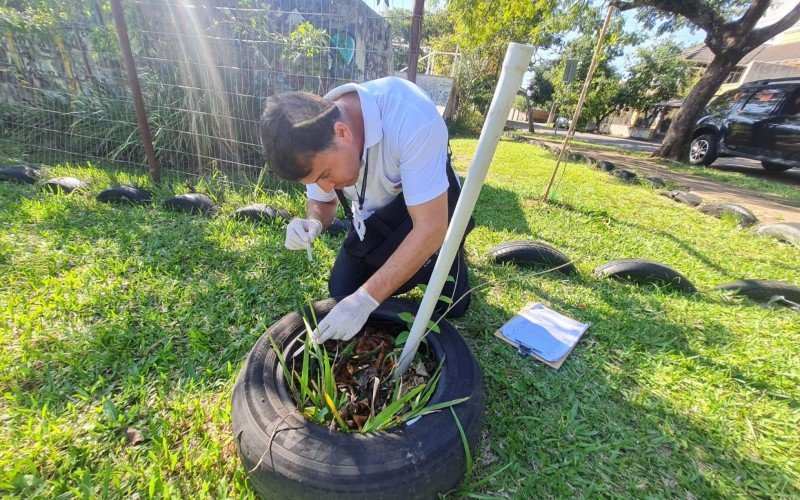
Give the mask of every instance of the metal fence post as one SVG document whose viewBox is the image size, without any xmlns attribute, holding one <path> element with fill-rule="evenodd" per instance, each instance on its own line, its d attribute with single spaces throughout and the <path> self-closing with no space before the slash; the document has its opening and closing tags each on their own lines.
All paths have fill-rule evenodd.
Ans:
<svg viewBox="0 0 800 500">
<path fill-rule="evenodd" d="M 146 111 L 144 104 L 128 35 L 127 28 L 120 0 L 111 0 L 114 20 L 117 30 L 127 76 L 133 99 L 150 173 L 151 179 L 156 183 L 160 181 L 160 169 L 156 162 Z"/>
<path fill-rule="evenodd" d="M 410 37 L 409 56 L 409 60 L 407 70 L 407 81 L 416 82 L 417 72 L 417 66 L 419 58 L 422 20 L 424 9 L 424 0 L 415 0 L 413 11 Z"/>
</svg>

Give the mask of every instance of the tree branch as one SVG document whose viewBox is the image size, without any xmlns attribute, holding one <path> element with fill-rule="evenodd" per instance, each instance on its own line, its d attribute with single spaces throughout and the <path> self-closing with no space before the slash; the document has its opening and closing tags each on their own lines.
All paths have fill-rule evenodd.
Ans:
<svg viewBox="0 0 800 500">
<path fill-rule="evenodd" d="M 753 31 L 750 37 L 752 45 L 757 46 L 763 43 L 786 30 L 792 26 L 800 20 L 800 2 L 794 8 L 781 19 L 773 24 Z"/>
<path fill-rule="evenodd" d="M 620 0 L 619 1 L 615 1 L 611 0 L 613 1 L 611 2 L 618 10 L 622 11 L 631 10 L 639 7 L 640 6 L 633 3 Z"/>
<path fill-rule="evenodd" d="M 745 30 L 751 29 L 757 23 L 771 3 L 770 0 L 755 0 L 739 20 L 728 23 L 734 25 L 738 25 Z"/>
<path fill-rule="evenodd" d="M 725 19 L 711 6 L 702 0 L 612 0 L 612 3 L 621 10 L 629 10 L 640 7 L 651 7 L 663 12 L 678 15 L 683 17 L 708 33 L 714 31 L 725 24 Z M 766 0 L 757 0 L 757 3 Z"/>
</svg>

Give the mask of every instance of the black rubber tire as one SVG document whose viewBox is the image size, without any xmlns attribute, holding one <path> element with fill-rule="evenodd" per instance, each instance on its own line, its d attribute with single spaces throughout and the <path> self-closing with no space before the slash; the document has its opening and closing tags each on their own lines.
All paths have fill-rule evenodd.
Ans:
<svg viewBox="0 0 800 500">
<path fill-rule="evenodd" d="M 549 267 L 564 266 L 554 271 L 566 274 L 575 274 L 576 270 L 570 259 L 563 253 L 557 249 L 544 243 L 525 240 L 519 240 L 502 243 L 490 251 L 490 259 L 494 264 L 512 263 L 522 267 Z"/>
<path fill-rule="evenodd" d="M 609 172 L 613 171 L 616 167 L 613 163 L 605 160 L 602 160 L 597 163 L 597 168 L 605 172 Z"/>
<path fill-rule="evenodd" d="M 662 188 L 667 185 L 666 184 L 664 180 L 660 177 L 656 176 L 649 176 L 645 178 L 648 183 L 649 184 L 654 188 Z"/>
<path fill-rule="evenodd" d="M 101 191 L 96 197 L 96 201 L 108 203 L 125 203 L 148 204 L 151 202 L 152 196 L 150 192 L 142 189 L 124 185 L 118 185 Z"/>
<path fill-rule="evenodd" d="M 57 194 L 63 193 L 64 194 L 69 194 L 76 190 L 86 189 L 89 185 L 85 182 L 73 177 L 57 177 L 59 178 L 54 178 L 47 181 L 42 185 L 42 190 L 51 192 Z"/>
<path fill-rule="evenodd" d="M 665 286 L 682 292 L 693 293 L 697 291 L 694 285 L 681 273 L 663 264 L 643 259 L 619 259 L 605 263 L 595 269 L 595 275 L 638 284 Z"/>
<path fill-rule="evenodd" d="M 577 161 L 584 163 L 589 163 L 587 156 L 582 153 L 576 152 L 575 152 L 572 154 L 576 157 Z"/>
<path fill-rule="evenodd" d="M 43 176 L 43 172 L 38 169 L 24 165 L 17 165 L 19 166 L 0 168 L 0 181 L 5 181 L 28 184 L 34 184 Z"/>
<path fill-rule="evenodd" d="M 762 161 L 762 168 L 768 172 L 773 173 L 778 173 L 786 171 L 794 167 L 785 165 L 772 162 Z"/>
<path fill-rule="evenodd" d="M 295 311 L 279 320 L 255 344 L 238 375 L 232 395 L 232 422 L 235 442 L 244 467 L 254 488 L 266 498 L 336 498 L 359 499 L 390 498 L 435 498 L 437 494 L 449 491 L 459 483 L 466 469 L 466 459 L 461 437 L 451 411 L 445 410 L 426 415 L 411 424 L 393 430 L 366 435 L 334 432 L 305 420 L 297 411 L 285 384 L 282 371 L 266 336 L 270 335 L 285 351 L 304 330 L 301 313 Z M 441 332 L 427 337 L 429 347 L 437 358 L 446 357 L 439 384 L 429 404 L 433 404 L 469 396 L 468 400 L 453 407 L 466 436 L 471 450 L 475 450 L 479 439 L 485 406 L 485 397 L 483 376 L 472 351 L 451 324 L 444 320 L 439 323 Z M 369 318 L 374 322 L 404 323 L 396 317 L 401 312 L 417 313 L 417 305 L 398 299 L 387 299 Z M 334 298 L 313 304 L 318 321 L 337 303 Z"/>
<path fill-rule="evenodd" d="M 573 152 L 568 152 L 565 156 L 568 161 L 575 162 L 581 162 L 584 160 L 584 156 L 582 154 Z"/>
<path fill-rule="evenodd" d="M 691 141 L 688 162 L 693 165 L 702 165 L 707 166 L 714 162 L 717 158 L 717 141 L 713 134 L 702 134 Z"/>
<path fill-rule="evenodd" d="M 206 195 L 199 193 L 187 193 L 168 198 L 162 202 L 162 206 L 167 209 L 180 212 L 184 212 L 194 214 L 213 214 L 218 212 L 219 208 L 213 200 Z"/>
<path fill-rule="evenodd" d="M 638 177 L 636 172 L 626 169 L 618 169 L 610 172 L 611 175 L 619 179 L 624 182 L 631 183 L 638 183 Z"/>
<path fill-rule="evenodd" d="M 745 227 L 750 226 L 758 222 L 758 218 L 750 211 L 746 208 L 740 205 L 731 203 L 714 203 L 701 206 L 697 209 L 701 212 L 718 218 L 723 218 L 727 213 L 737 218 L 740 226 Z"/>
<path fill-rule="evenodd" d="M 800 223 L 784 222 L 777 223 L 767 224 L 756 229 L 756 234 L 760 236 L 767 236 L 792 244 L 800 244 Z"/>
<path fill-rule="evenodd" d="M 714 288 L 716 290 L 731 291 L 736 294 L 745 296 L 753 300 L 761 302 L 768 302 L 774 295 L 779 295 L 795 303 L 800 303 L 800 287 L 785 282 L 769 280 L 753 279 L 744 279 L 722 284 Z"/>
<path fill-rule="evenodd" d="M 285 223 L 291 219 L 291 215 L 286 211 L 266 204 L 256 203 L 247 205 L 236 210 L 234 214 L 234 219 L 245 221 L 260 222 L 278 220 Z"/>
<path fill-rule="evenodd" d="M 702 203 L 702 199 L 698 196 L 684 191 L 677 190 L 669 192 L 668 196 L 675 201 L 692 206 L 698 206 Z"/>
</svg>

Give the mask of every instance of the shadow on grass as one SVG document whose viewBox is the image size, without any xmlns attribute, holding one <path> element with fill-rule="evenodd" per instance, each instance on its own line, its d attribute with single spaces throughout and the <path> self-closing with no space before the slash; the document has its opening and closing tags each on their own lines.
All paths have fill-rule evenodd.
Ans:
<svg viewBox="0 0 800 500">
<path fill-rule="evenodd" d="M 492 333 L 515 312 L 488 303 L 488 291 L 476 293 L 467 316 L 454 321 L 481 361 L 489 394 L 486 419 L 485 464 L 475 471 L 477 479 L 507 463 L 515 464 L 482 488 L 518 497 L 604 494 L 634 496 L 727 496 L 733 484 L 755 494 L 793 493 L 792 481 L 768 461 L 751 459 L 724 439 L 724 432 L 648 388 L 641 380 L 649 374 L 651 353 L 680 352 L 694 363 L 731 377 L 731 367 L 701 357 L 690 345 L 699 334 L 688 321 L 667 317 L 658 292 L 573 276 L 566 284 L 583 286 L 599 298 L 584 305 L 550 294 L 542 284 L 563 277 L 552 275 L 532 278 L 532 272 L 509 269 L 499 274 L 514 274 L 523 280 L 522 293 L 593 326 L 558 372 L 519 355 Z M 228 235 L 204 217 L 161 213 L 155 208 L 105 205 L 89 210 L 77 203 L 38 222 L 40 236 L 66 252 L 82 242 L 96 247 L 113 243 L 117 261 L 110 270 L 96 269 L 90 296 L 73 302 L 71 312 L 62 304 L 41 322 L 78 318 L 67 334 L 48 330 L 27 341 L 30 349 L 7 376 L 4 392 L 14 394 L 18 406 L 43 407 L 57 412 L 76 399 L 90 400 L 98 406 L 113 399 L 122 414 L 116 432 L 150 412 L 149 391 L 127 392 L 126 388 L 152 385 L 161 400 L 190 381 L 224 392 L 253 343 L 281 316 L 302 306 L 312 285 L 298 278 L 300 272 L 324 271 L 309 266 L 303 254 L 282 252 L 283 226 L 265 225 L 247 237 L 257 238 L 242 251 L 226 246 L 219 236 Z M 485 214 L 498 213 L 484 224 L 492 228 L 530 234 L 516 194 L 486 185 Z M 705 324 L 704 343 L 721 347 L 737 340 L 725 326 L 709 319 Z M 744 387 L 770 398 L 770 382 L 739 377 Z M 498 269 L 490 265 L 473 265 L 473 276 L 489 276 Z M 22 197 L 13 198 L 5 213 L 22 203 Z M 685 300 L 712 301 L 706 296 L 696 296 Z M 338 249 L 339 239 L 328 243 Z"/>
<path fill-rule="evenodd" d="M 713 260 L 702 253 L 682 239 L 668 232 L 657 230 L 634 223 L 620 220 L 612 216 L 607 211 L 602 211 L 583 209 L 562 201 L 553 202 L 553 204 L 563 209 L 584 215 L 591 218 L 599 218 L 607 222 L 646 233 L 654 233 L 666 239 L 673 241 L 686 251 L 690 255 L 707 266 L 722 274 L 730 276 L 732 275 L 731 271 L 723 267 Z"/>
<path fill-rule="evenodd" d="M 154 206 L 100 204 L 79 196 L 61 199 L 49 212 L 36 216 L 35 234 L 47 244 L 50 254 L 42 256 L 45 271 L 36 281 L 53 283 L 40 300 L 57 305 L 42 321 L 65 322 L 70 326 L 68 335 L 53 331 L 47 324 L 37 325 L 26 341 L 26 362 L 15 367 L 9 391 L 26 400 L 33 396 L 38 406 L 45 404 L 55 412 L 64 407 L 79 392 L 91 388 L 93 398 L 113 397 L 116 392 L 143 376 L 167 386 L 185 379 L 211 384 L 228 381 L 229 363 L 237 367 L 261 333 L 277 318 L 304 305 L 303 292 L 313 291 L 316 272 L 304 254 L 283 249 L 284 224 L 280 223 L 259 223 L 235 222 L 224 215 L 213 221 L 204 216 L 163 212 L 157 202 L 170 193 L 154 190 Z M 16 212 L 36 191 L 18 190 L 14 205 L 6 205 L 2 213 Z M 225 236 L 247 239 L 243 246 L 228 247 Z M 86 247 L 98 250 L 91 261 L 80 257 Z M 86 291 L 74 290 L 75 278 L 88 287 Z M 336 246 L 340 240 L 322 239 Z M 107 261 L 95 266 L 98 259 Z M 309 278 L 297 277 L 305 272 Z"/>
<path fill-rule="evenodd" d="M 484 184 L 481 189 L 479 203 L 473 215 L 477 226 L 483 226 L 496 231 L 504 231 L 530 235 L 531 229 L 526 218 L 519 195 L 512 191 L 487 184 Z"/>
<path fill-rule="evenodd" d="M 689 344 L 699 333 L 687 322 L 669 319 L 660 306 L 659 292 L 655 288 L 640 290 L 628 286 L 571 278 L 600 295 L 602 307 L 564 301 L 527 279 L 522 286 L 530 301 L 541 301 L 559 311 L 593 325 L 558 372 L 530 358 L 519 356 L 512 347 L 494 337 L 494 331 L 515 313 L 486 303 L 484 291 L 475 295 L 469 314 L 458 324 L 477 355 L 484 370 L 488 394 L 483 451 L 494 464 L 477 472 L 476 481 L 511 462 L 515 465 L 480 489 L 489 492 L 504 491 L 515 497 L 591 494 L 648 496 L 727 495 L 740 486 L 750 492 L 794 492 L 791 480 L 775 465 L 751 458 L 749 453 L 732 446 L 719 422 L 705 422 L 702 417 L 688 417 L 684 406 L 671 401 L 640 382 L 653 370 L 646 362 L 653 353 L 681 352 L 696 365 L 730 377 L 732 367 L 701 357 Z M 708 345 L 723 346 L 734 340 L 726 327 L 713 321 L 705 327 Z M 739 379 L 743 388 L 770 399 L 785 401 L 770 394 L 775 389 L 766 381 Z M 532 278 L 538 282 L 565 279 L 557 274 Z M 707 301 L 701 295 L 686 300 Z"/>
</svg>

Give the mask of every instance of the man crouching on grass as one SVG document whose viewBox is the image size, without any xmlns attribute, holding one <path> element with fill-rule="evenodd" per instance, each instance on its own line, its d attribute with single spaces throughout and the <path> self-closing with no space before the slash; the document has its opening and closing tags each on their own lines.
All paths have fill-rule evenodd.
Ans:
<svg viewBox="0 0 800 500">
<path fill-rule="evenodd" d="M 289 250 L 304 250 L 332 223 L 339 203 L 345 204 L 345 212 L 352 217 L 353 226 L 337 256 L 328 283 L 330 295 L 341 299 L 314 331 L 313 338 L 318 343 L 331 339 L 348 340 L 361 330 L 372 312 L 388 297 L 404 293 L 429 280 L 460 192 L 459 181 L 450 164 L 447 127 L 434 104 L 418 86 L 401 78 L 387 77 L 361 84 L 349 83 L 336 88 L 323 97 L 301 92 L 285 92 L 269 98 L 261 120 L 260 131 L 267 166 L 281 178 L 298 181 L 307 187 L 306 218 L 294 218 L 287 226 L 285 245 Z M 456 281 L 447 281 L 442 293 L 456 302 L 447 314 L 450 318 L 463 316 L 471 300 L 463 243 L 449 273 Z M 436 309 L 441 313 L 449 307 L 441 300 Z"/>
</svg>

